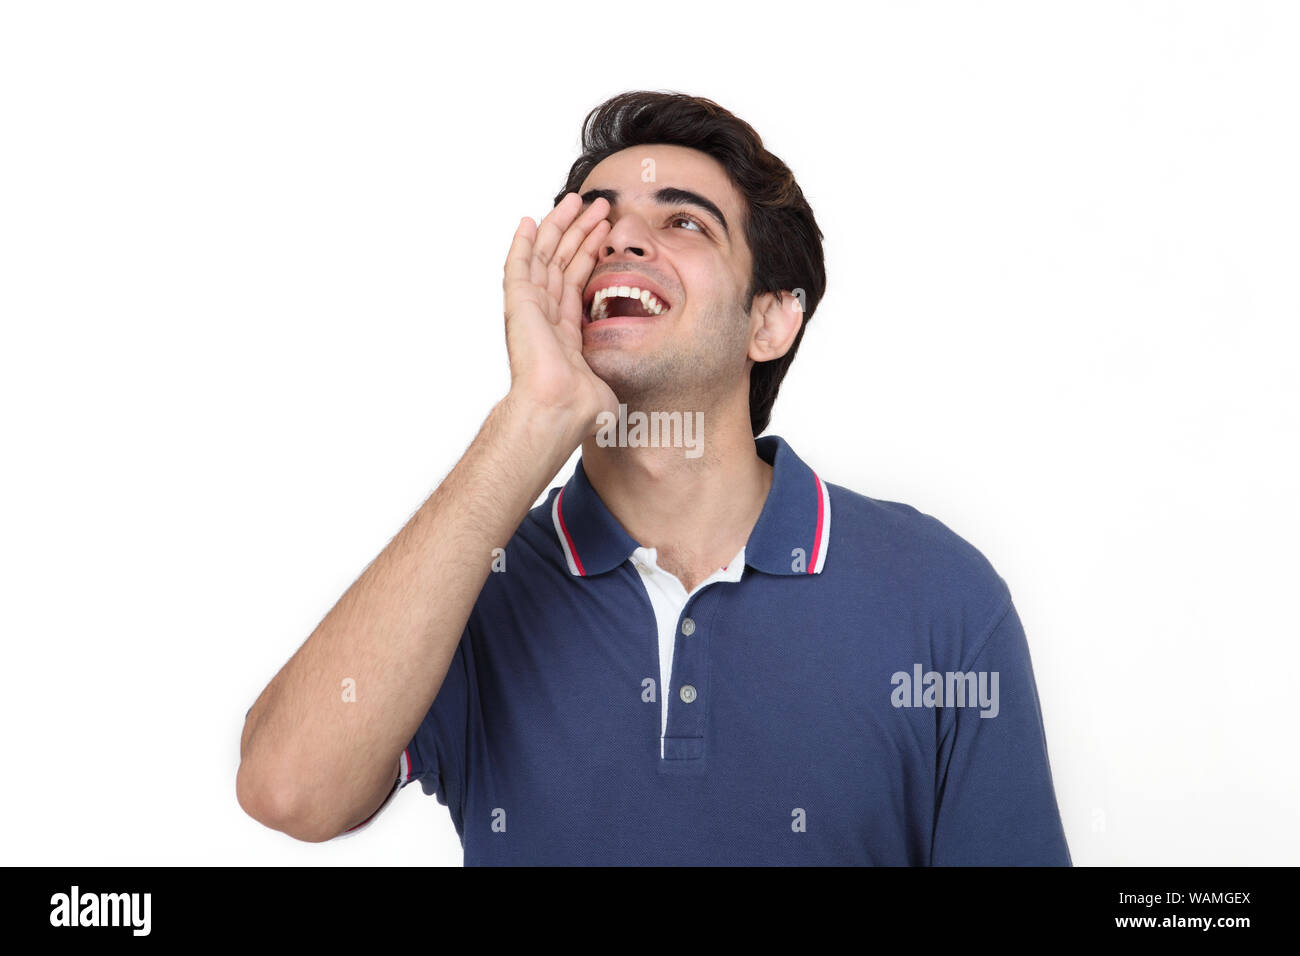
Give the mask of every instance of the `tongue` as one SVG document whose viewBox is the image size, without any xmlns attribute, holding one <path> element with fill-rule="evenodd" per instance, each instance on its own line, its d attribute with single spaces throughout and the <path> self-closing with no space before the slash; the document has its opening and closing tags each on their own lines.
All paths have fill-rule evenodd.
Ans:
<svg viewBox="0 0 1300 956">
<path fill-rule="evenodd" d="M 648 312 L 640 300 L 622 296 L 618 296 L 607 299 L 606 312 L 607 317 L 650 317 L 651 313 Z"/>
</svg>

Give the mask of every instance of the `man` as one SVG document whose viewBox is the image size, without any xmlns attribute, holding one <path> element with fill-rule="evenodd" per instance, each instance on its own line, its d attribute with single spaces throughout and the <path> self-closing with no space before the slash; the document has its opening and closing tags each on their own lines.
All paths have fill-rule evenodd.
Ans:
<svg viewBox="0 0 1300 956">
<path fill-rule="evenodd" d="M 778 436 L 761 437 L 781 380 L 825 287 L 821 233 L 795 179 L 749 126 L 706 99 L 638 91 L 613 98 L 587 116 L 583 154 L 543 222 L 521 221 L 504 266 L 505 320 L 512 385 L 460 462 L 273 680 L 246 716 L 236 793 L 254 818 L 302 840 L 323 841 L 362 828 L 412 779 L 449 808 L 469 864 L 1069 864 L 1026 640 L 1006 585 L 979 552 L 932 517 L 825 482 Z M 583 453 L 571 481 L 529 509 L 579 444 Z M 355 701 L 339 702 L 343 679 L 354 680 Z"/>
</svg>

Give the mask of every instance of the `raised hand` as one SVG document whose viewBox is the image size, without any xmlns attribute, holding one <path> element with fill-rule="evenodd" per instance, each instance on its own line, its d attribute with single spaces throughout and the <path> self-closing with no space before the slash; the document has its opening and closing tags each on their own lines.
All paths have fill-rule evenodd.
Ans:
<svg viewBox="0 0 1300 956">
<path fill-rule="evenodd" d="M 582 424 L 583 437 L 595 433 L 597 414 L 606 410 L 617 413 L 618 401 L 610 387 L 591 370 L 582 356 L 582 292 L 596 265 L 599 245 L 612 227 L 606 218 L 610 206 L 604 198 L 595 199 L 584 212 L 578 193 L 568 193 L 537 226 L 526 216 L 517 229 L 504 267 L 505 329 L 512 381 L 511 397 L 516 401 L 559 412 Z"/>
</svg>

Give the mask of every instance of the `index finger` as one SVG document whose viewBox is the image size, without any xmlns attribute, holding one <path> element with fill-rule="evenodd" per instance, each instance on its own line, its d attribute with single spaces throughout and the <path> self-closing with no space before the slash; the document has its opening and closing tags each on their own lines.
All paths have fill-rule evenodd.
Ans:
<svg viewBox="0 0 1300 956">
<path fill-rule="evenodd" d="M 542 220 L 538 227 L 533 246 L 534 269 L 533 278 L 538 285 L 546 285 L 546 270 L 561 239 L 571 227 L 582 208 L 581 202 L 572 202 L 579 197 L 577 193 L 569 192 L 552 209 Z"/>
<path fill-rule="evenodd" d="M 564 281 L 559 312 L 560 320 L 570 322 L 581 327 L 584 289 L 599 257 L 599 247 L 608 234 L 608 221 L 601 219 L 587 236 L 564 274 Z"/>
<path fill-rule="evenodd" d="M 604 197 L 597 197 L 569 227 L 565 232 L 555 253 L 554 260 L 562 272 L 566 270 L 578 249 L 586 240 L 591 232 L 608 215 L 609 203 Z"/>
</svg>

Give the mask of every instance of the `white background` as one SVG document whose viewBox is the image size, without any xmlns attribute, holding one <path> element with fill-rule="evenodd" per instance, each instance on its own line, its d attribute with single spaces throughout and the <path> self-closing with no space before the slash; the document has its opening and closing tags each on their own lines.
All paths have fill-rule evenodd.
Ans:
<svg viewBox="0 0 1300 956">
<path fill-rule="evenodd" d="M 625 7 L 298 3 L 29 3 L 0 7 L 0 399 L 3 403 L 2 587 L 5 864 L 461 863 L 448 811 L 413 783 L 364 834 L 325 844 L 298 843 L 247 818 L 234 799 L 241 721 L 264 686 L 454 464 L 508 384 L 501 314 L 501 264 L 520 216 L 543 217 L 576 154 L 580 120 L 604 98 L 630 88 L 671 89 L 710 97 L 751 123 L 798 177 L 824 231 L 829 285 L 776 405 L 772 427 L 829 481 L 932 513 L 982 550 L 1009 584 L 1029 637 L 1062 817 L 1075 864 L 1300 864 L 1300 773 L 1295 746 L 1298 421 L 1300 15 L 1292 3 L 1086 2 L 705 5 L 659 2 Z"/>
</svg>

